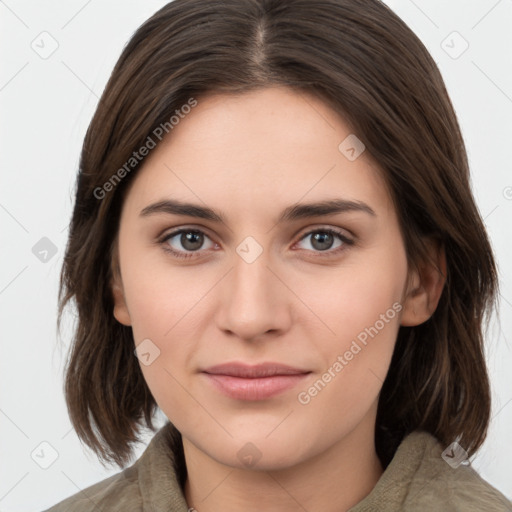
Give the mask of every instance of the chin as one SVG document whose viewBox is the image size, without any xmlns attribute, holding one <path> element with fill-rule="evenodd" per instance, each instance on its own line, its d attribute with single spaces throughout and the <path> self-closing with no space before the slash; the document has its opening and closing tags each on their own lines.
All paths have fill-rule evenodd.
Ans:
<svg viewBox="0 0 512 512">
<path fill-rule="evenodd" d="M 215 448 L 211 443 L 212 439 L 204 449 L 213 458 L 223 464 L 240 469 L 245 469 L 259 471 L 265 471 L 286 469 L 299 463 L 307 455 L 298 448 L 308 448 L 304 442 L 305 435 L 294 435 L 287 430 L 272 432 L 278 423 L 274 423 L 267 428 L 255 428 L 241 430 L 237 432 L 230 430 L 233 438 L 225 436 L 217 442 Z"/>
</svg>

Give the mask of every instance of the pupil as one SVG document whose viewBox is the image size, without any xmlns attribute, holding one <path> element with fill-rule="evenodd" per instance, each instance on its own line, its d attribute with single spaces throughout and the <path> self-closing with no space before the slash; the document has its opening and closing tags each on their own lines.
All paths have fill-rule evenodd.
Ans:
<svg viewBox="0 0 512 512">
<path fill-rule="evenodd" d="M 329 249 L 332 244 L 332 234 L 328 233 L 316 233 L 313 237 L 313 246 L 316 246 L 316 242 L 320 242 L 320 247 L 316 247 L 317 249 L 322 250 Z M 321 244 L 326 242 L 326 238 L 329 243 L 327 243 L 327 247 L 321 245 Z"/>
<path fill-rule="evenodd" d="M 202 244 L 201 234 L 196 232 L 188 232 L 182 234 L 182 244 L 186 249 L 191 250 L 198 249 Z"/>
</svg>

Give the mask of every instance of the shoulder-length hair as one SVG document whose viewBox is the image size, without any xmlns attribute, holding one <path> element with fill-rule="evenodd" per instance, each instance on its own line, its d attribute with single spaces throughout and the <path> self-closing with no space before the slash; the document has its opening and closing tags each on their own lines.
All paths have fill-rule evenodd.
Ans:
<svg viewBox="0 0 512 512">
<path fill-rule="evenodd" d="M 193 99 L 209 92 L 237 94 L 275 85 L 314 94 L 343 117 L 377 163 L 385 179 L 398 214 L 409 264 L 414 265 L 426 258 L 425 238 L 437 239 L 444 247 L 447 263 L 446 283 L 436 311 L 429 320 L 415 327 L 400 327 L 391 364 L 380 394 L 375 433 L 376 452 L 386 468 L 403 437 L 415 429 L 428 431 L 446 445 L 457 439 L 471 456 L 485 440 L 490 414 L 490 389 L 483 348 L 483 329 L 497 298 L 497 273 L 490 244 L 471 191 L 466 150 L 455 113 L 438 68 L 421 41 L 394 12 L 379 0 L 176 0 L 162 7 L 135 32 L 123 51 L 104 90 L 83 142 L 75 201 L 60 283 L 58 327 L 66 304 L 73 299 L 77 313 L 77 323 L 66 363 L 65 395 L 70 417 L 78 436 L 104 461 L 123 467 L 131 457 L 131 444 L 138 441 L 141 427 L 155 428 L 152 422 L 158 407 L 143 377 L 135 354 L 131 328 L 119 324 L 113 316 L 112 278 L 117 268 L 115 244 L 123 198 L 141 163 L 129 160 L 158 128 L 169 127 L 169 118 Z"/>
</svg>

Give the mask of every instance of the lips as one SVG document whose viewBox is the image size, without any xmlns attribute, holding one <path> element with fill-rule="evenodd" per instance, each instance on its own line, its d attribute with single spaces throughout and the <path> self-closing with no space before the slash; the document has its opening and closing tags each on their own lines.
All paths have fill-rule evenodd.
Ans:
<svg viewBox="0 0 512 512">
<path fill-rule="evenodd" d="M 311 371 L 276 363 L 266 363 L 255 365 L 249 365 L 242 363 L 227 363 L 206 368 L 202 372 L 208 380 L 217 390 L 234 399 L 247 400 L 263 400 L 281 393 L 295 386 L 307 376 Z"/>
<path fill-rule="evenodd" d="M 250 365 L 243 363 L 225 363 L 219 365 L 213 366 L 203 370 L 204 372 L 215 375 L 226 375 L 243 378 L 256 378 L 269 377 L 277 375 L 293 375 L 309 373 L 311 371 L 296 368 L 278 363 L 266 363 L 255 365 Z"/>
</svg>

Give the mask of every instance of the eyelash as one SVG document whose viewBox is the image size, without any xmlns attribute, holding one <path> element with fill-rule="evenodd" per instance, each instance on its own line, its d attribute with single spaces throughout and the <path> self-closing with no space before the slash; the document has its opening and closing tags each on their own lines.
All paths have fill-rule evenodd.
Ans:
<svg viewBox="0 0 512 512">
<path fill-rule="evenodd" d="M 331 257 L 347 249 L 347 246 L 351 246 L 354 245 L 354 241 L 345 236 L 342 232 L 332 228 L 318 228 L 305 233 L 299 240 L 299 242 L 311 235 L 317 233 L 328 233 L 338 238 L 343 244 L 339 247 L 333 250 L 319 251 L 312 251 L 320 254 L 318 257 Z M 193 257 L 201 251 L 192 251 L 184 254 L 183 251 L 177 251 L 171 248 L 167 242 L 174 237 L 183 233 L 188 233 L 192 232 L 196 234 L 201 234 L 209 238 L 205 232 L 199 229 L 193 228 L 182 228 L 165 235 L 157 242 L 162 245 L 162 249 L 176 257 L 185 259 Z"/>
</svg>

